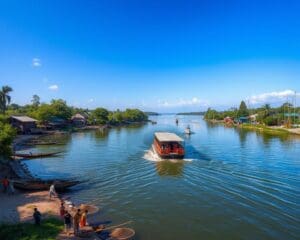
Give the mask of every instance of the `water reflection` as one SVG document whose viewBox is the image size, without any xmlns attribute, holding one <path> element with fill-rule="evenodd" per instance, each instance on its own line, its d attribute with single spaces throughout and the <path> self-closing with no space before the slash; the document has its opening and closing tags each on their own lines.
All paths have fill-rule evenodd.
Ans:
<svg viewBox="0 0 300 240">
<path fill-rule="evenodd" d="M 95 131 L 95 134 L 94 135 L 97 140 L 102 140 L 107 138 L 109 134 L 109 130 L 107 129 L 103 129 Z"/>
<path fill-rule="evenodd" d="M 158 175 L 163 176 L 181 177 L 183 173 L 184 163 L 182 160 L 178 160 L 174 161 L 165 160 L 156 163 L 156 168 Z"/>
</svg>

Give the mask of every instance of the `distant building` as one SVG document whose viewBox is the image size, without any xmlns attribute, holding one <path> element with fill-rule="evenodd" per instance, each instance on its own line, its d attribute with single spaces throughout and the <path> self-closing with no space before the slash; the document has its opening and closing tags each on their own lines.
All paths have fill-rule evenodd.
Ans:
<svg viewBox="0 0 300 240">
<path fill-rule="evenodd" d="M 249 117 L 239 117 L 238 119 L 238 123 L 249 123 Z"/>
<path fill-rule="evenodd" d="M 66 127 L 68 125 L 68 121 L 67 121 L 64 119 L 57 117 L 52 117 L 48 122 L 47 120 L 46 127 L 48 129 L 58 129 Z"/>
<path fill-rule="evenodd" d="M 257 118 L 258 114 L 253 114 L 249 116 L 249 121 L 250 119 L 251 123 L 256 123 L 257 122 Z"/>
<path fill-rule="evenodd" d="M 36 122 L 38 121 L 34 119 L 27 116 L 11 116 L 10 118 L 10 122 L 13 127 L 17 128 L 18 132 L 23 133 L 30 133 L 34 131 L 37 127 Z"/>
<path fill-rule="evenodd" d="M 234 120 L 230 117 L 228 116 L 224 118 L 224 122 L 226 125 L 230 125 L 234 124 Z"/>
<path fill-rule="evenodd" d="M 72 120 L 72 124 L 77 127 L 82 127 L 86 126 L 87 122 L 87 116 L 84 114 L 76 113 L 78 114 L 73 115 L 71 119 Z"/>
</svg>

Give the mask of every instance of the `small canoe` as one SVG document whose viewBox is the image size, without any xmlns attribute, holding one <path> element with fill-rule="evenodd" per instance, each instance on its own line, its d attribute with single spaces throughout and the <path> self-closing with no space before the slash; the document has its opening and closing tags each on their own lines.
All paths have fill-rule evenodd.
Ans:
<svg viewBox="0 0 300 240">
<path fill-rule="evenodd" d="M 13 157 L 29 158 L 39 158 L 53 156 L 58 154 L 62 152 L 53 152 L 51 153 L 15 153 Z"/>
<path fill-rule="evenodd" d="M 37 142 L 39 141 L 35 142 L 34 141 L 28 144 L 33 145 L 56 145 L 59 143 L 55 142 Z"/>
<path fill-rule="evenodd" d="M 38 180 L 13 180 L 14 187 L 19 189 L 26 190 L 49 190 L 50 186 L 54 183 L 55 184 L 55 188 L 58 192 L 66 190 L 66 189 L 76 185 L 80 183 L 79 181 L 67 180 L 50 180 L 46 181 Z"/>
</svg>

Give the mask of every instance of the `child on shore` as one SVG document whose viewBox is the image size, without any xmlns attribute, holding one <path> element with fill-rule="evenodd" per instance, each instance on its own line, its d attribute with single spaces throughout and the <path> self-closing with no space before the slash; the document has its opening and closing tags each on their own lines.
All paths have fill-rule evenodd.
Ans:
<svg viewBox="0 0 300 240">
<path fill-rule="evenodd" d="M 71 223 L 71 216 L 69 212 L 67 211 L 65 211 L 65 213 L 63 217 L 64 218 L 65 232 L 69 235 L 70 235 Z"/>
<path fill-rule="evenodd" d="M 40 225 L 41 219 L 41 213 L 36 209 L 38 208 L 34 208 L 34 212 L 33 215 L 34 221 L 36 225 Z"/>
</svg>

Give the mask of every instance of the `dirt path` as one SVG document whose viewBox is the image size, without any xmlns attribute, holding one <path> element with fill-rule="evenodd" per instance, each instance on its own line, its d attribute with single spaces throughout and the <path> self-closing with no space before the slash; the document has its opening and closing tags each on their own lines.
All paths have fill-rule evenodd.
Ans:
<svg viewBox="0 0 300 240">
<path fill-rule="evenodd" d="M 43 217 L 52 216 L 59 217 L 59 207 L 60 201 L 57 199 L 50 200 L 47 191 L 40 191 L 42 192 L 25 193 L 17 192 L 13 195 L 8 195 L 4 193 L 0 192 L 0 203 L 1 209 L 0 214 L 0 218 L 2 222 L 8 222 L 13 223 L 21 221 L 33 221 L 32 216 L 34 207 L 37 207 L 41 213 Z"/>
</svg>

